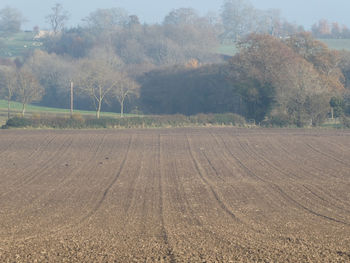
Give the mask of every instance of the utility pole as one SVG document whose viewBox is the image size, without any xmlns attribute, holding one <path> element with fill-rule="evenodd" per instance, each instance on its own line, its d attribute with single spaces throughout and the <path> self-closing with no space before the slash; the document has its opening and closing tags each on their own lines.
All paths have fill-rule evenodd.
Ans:
<svg viewBox="0 0 350 263">
<path fill-rule="evenodd" d="M 72 80 L 70 83 L 70 84 L 70 108 L 71 117 L 73 117 L 73 110 L 74 104 L 73 106 L 74 100 L 74 94 L 73 90 L 74 88 L 74 84 Z"/>
<path fill-rule="evenodd" d="M 334 120 L 334 109 L 335 108 L 331 107 L 331 119 Z"/>
</svg>

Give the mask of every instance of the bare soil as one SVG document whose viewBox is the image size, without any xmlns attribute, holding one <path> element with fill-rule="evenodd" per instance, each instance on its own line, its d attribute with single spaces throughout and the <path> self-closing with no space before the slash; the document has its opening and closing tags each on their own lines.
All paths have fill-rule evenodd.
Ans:
<svg viewBox="0 0 350 263">
<path fill-rule="evenodd" d="M 350 132 L 329 130 L 286 130 L 218 128 L 199 128 L 195 129 L 52 131 L 36 131 L 14 130 L 0 131 L 0 262 L 350 262 Z"/>
</svg>

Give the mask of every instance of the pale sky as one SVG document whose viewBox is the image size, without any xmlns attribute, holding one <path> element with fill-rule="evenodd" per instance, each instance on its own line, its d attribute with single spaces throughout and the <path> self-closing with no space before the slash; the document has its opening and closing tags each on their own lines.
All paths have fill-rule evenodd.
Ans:
<svg viewBox="0 0 350 263">
<path fill-rule="evenodd" d="M 174 0 L 170 1 L 166 0 L 100 0 L 96 1 L 88 0 L 83 1 L 81 0 L 0 0 L 0 9 L 6 6 L 18 8 L 29 21 L 24 25 L 24 29 L 32 29 L 33 25 L 37 25 L 41 28 L 47 27 L 45 20 L 45 16 L 50 13 L 51 7 L 57 2 L 63 4 L 64 8 L 70 12 L 71 16 L 69 25 L 74 26 L 81 23 L 81 19 L 85 17 L 91 12 L 99 8 L 104 8 L 121 7 L 127 10 L 131 14 L 137 14 L 142 22 L 151 23 L 161 22 L 166 14 L 174 8 L 185 7 L 191 7 L 195 9 L 203 15 L 210 11 L 220 12 L 223 0 Z M 341 24 L 345 24 L 350 27 L 350 0 L 251 0 L 254 6 L 260 9 L 276 8 L 282 10 L 282 17 L 286 17 L 288 21 L 304 25 L 307 29 L 321 18 L 325 18 L 331 22 L 337 21 Z"/>
</svg>

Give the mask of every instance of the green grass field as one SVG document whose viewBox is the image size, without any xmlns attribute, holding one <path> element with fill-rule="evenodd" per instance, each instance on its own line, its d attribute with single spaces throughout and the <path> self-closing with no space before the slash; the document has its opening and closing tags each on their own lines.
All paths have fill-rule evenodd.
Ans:
<svg viewBox="0 0 350 263">
<path fill-rule="evenodd" d="M 339 50 L 345 50 L 350 51 L 350 39 L 318 39 L 321 41 L 328 45 L 328 46 L 330 49 Z"/>
<path fill-rule="evenodd" d="M 45 107 L 38 106 L 32 105 L 26 105 L 26 115 L 31 117 L 34 113 L 43 116 L 49 116 L 47 115 L 56 116 L 70 116 L 70 109 L 65 109 Z M 7 117 L 7 101 L 3 100 L 0 100 L 0 126 L 6 123 Z M 11 108 L 11 115 L 13 116 L 21 114 L 22 108 L 21 103 L 15 102 L 11 102 L 10 106 Z M 75 110 L 74 113 L 92 117 L 96 116 L 95 111 L 89 111 Z M 118 118 L 120 113 L 108 112 L 101 112 L 101 117 L 114 117 Z M 137 115 L 131 114 L 123 114 L 130 117 Z"/>
<path fill-rule="evenodd" d="M 350 39 L 319 39 L 319 40 L 327 45 L 330 49 L 337 50 L 343 50 L 350 51 Z M 216 51 L 217 53 L 225 55 L 232 56 L 236 54 L 237 50 L 236 46 L 233 44 L 223 44 L 218 47 Z"/>
<path fill-rule="evenodd" d="M 236 46 L 233 44 L 224 44 L 219 46 L 216 52 L 223 55 L 232 56 L 236 54 L 237 50 Z"/>
<path fill-rule="evenodd" d="M 9 34 L 5 35 L 5 34 L 0 35 L 0 57 L 16 57 L 21 56 L 27 52 L 28 51 L 39 48 L 42 44 L 41 42 L 34 40 L 35 33 L 29 32 L 21 32 L 19 33 L 13 34 Z"/>
<path fill-rule="evenodd" d="M 31 32 L 21 32 L 16 34 L 4 35 L 0 35 L 0 57 L 16 57 L 21 56 L 30 50 L 40 48 L 42 43 L 34 39 L 35 33 Z M 341 50 L 346 50 L 350 51 L 350 39 L 319 39 L 328 45 L 330 49 Z M 218 47 L 214 52 L 225 55 L 232 56 L 238 51 L 234 44 L 223 44 Z"/>
</svg>

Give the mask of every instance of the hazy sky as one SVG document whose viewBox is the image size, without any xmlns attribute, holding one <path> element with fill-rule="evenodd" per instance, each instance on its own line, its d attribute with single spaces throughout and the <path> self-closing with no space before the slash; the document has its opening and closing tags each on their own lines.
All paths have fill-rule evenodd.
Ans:
<svg viewBox="0 0 350 263">
<path fill-rule="evenodd" d="M 150 23 L 161 22 L 164 16 L 173 8 L 186 7 L 192 7 L 199 11 L 200 14 L 205 14 L 209 11 L 215 11 L 219 13 L 223 0 L 143 0 L 100 0 L 96 1 L 88 0 L 83 1 L 79 0 L 0 0 L 0 9 L 6 6 L 14 7 L 20 9 L 25 17 L 29 20 L 24 26 L 25 29 L 31 29 L 34 25 L 38 25 L 42 28 L 47 27 L 45 23 L 45 16 L 50 12 L 50 8 L 57 2 L 62 3 L 66 10 L 70 12 L 71 16 L 70 25 L 76 25 L 91 12 L 99 8 L 121 7 L 127 10 L 129 13 L 138 15 L 142 22 Z M 307 28 L 320 19 L 325 18 L 331 21 L 337 21 L 343 24 L 350 26 L 350 0 L 251 0 L 255 7 L 262 9 L 276 8 L 282 10 L 282 17 L 286 18 L 291 22 L 302 24 Z"/>
</svg>

